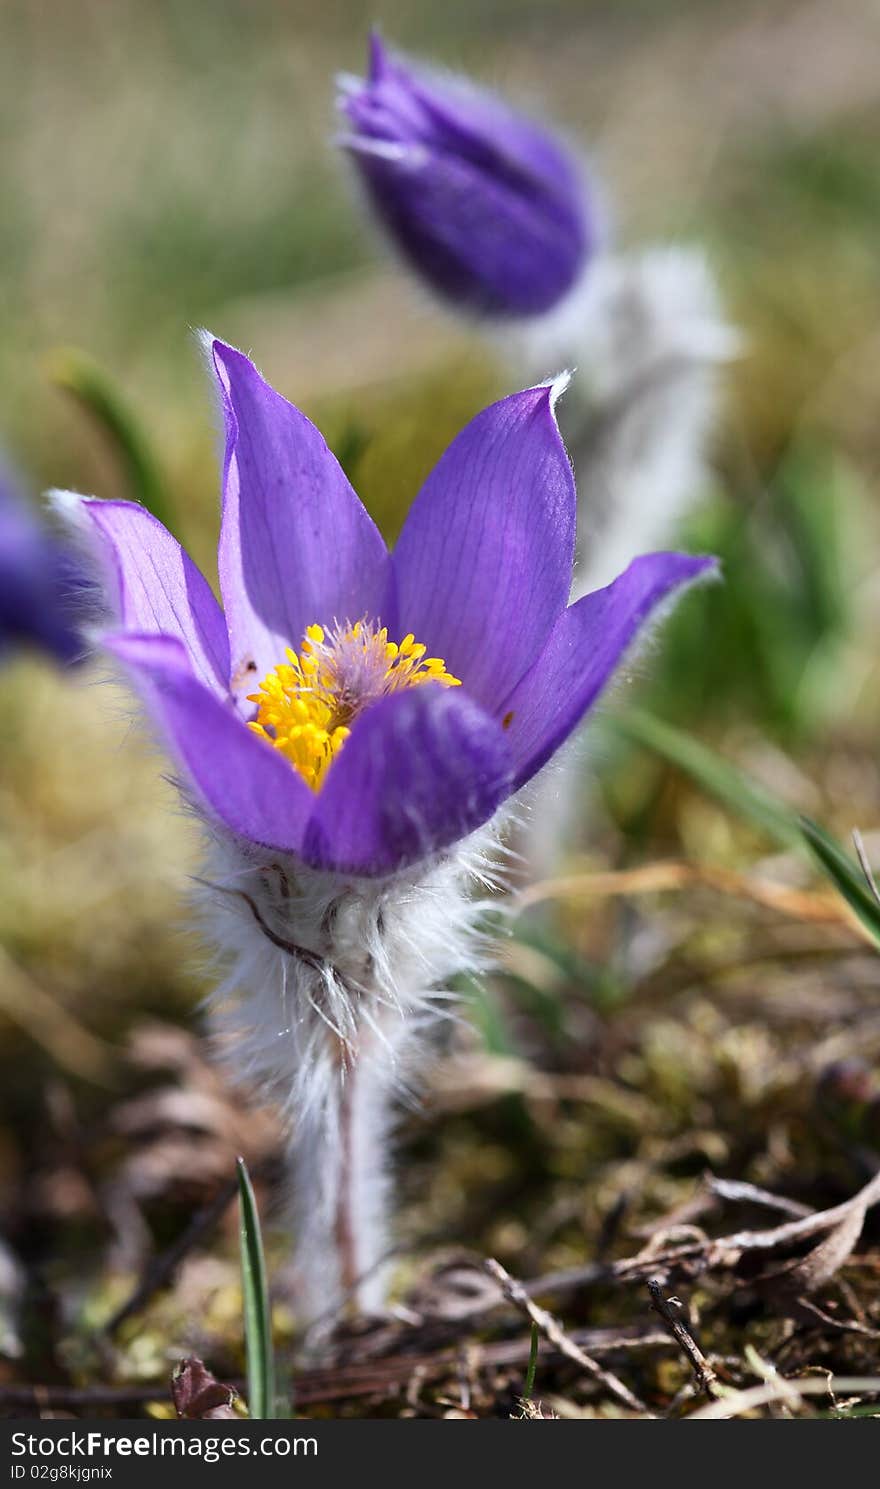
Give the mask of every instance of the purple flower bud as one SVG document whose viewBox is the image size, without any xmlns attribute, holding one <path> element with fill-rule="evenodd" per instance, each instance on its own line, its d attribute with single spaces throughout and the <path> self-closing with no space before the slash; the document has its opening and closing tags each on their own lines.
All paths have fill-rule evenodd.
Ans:
<svg viewBox="0 0 880 1489">
<path fill-rule="evenodd" d="M 341 140 L 355 161 L 377 215 L 404 256 L 433 289 L 462 308 L 496 317 L 530 317 L 555 307 L 580 276 L 596 246 L 597 226 L 578 163 L 556 138 L 466 79 L 428 72 L 391 56 L 373 35 L 368 79 L 342 79 L 340 105 L 352 128 Z"/>
<path fill-rule="evenodd" d="M 87 581 L 71 549 L 44 528 L 21 497 L 7 471 L 0 467 L 0 659 L 19 646 L 38 646 L 64 665 L 81 658 L 85 648 L 76 623 Z"/>
</svg>

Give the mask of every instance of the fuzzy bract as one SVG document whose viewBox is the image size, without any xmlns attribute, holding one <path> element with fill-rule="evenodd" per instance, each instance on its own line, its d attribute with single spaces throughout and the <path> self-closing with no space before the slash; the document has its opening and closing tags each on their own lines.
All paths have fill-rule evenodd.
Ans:
<svg viewBox="0 0 880 1489">
<path fill-rule="evenodd" d="M 461 308 L 496 317 L 533 316 L 560 302 L 582 273 L 595 248 L 598 235 L 596 215 L 578 163 L 554 135 L 508 107 L 501 99 L 457 76 L 434 73 L 388 52 L 374 35 L 367 79 L 340 79 L 340 107 L 348 126 L 340 142 L 350 153 L 378 219 L 404 256 L 431 288 Z"/>
<path fill-rule="evenodd" d="M 506 353 L 527 375 L 565 361 L 583 369 L 564 408 L 563 428 L 578 477 L 580 538 L 575 590 L 578 595 L 609 581 L 637 554 L 674 540 L 686 515 L 708 485 L 707 453 L 718 417 L 719 385 L 724 367 L 741 352 L 741 341 L 726 319 L 706 257 L 696 248 L 669 245 L 600 257 L 586 282 L 558 313 L 534 322 L 506 342 Z"/>
<path fill-rule="evenodd" d="M 217 959 L 218 980 L 210 999 L 211 1025 L 228 1069 L 279 1108 L 288 1144 L 297 1316 L 302 1324 L 329 1321 L 348 1295 L 368 1313 L 382 1307 L 387 1279 L 387 1252 L 393 1234 L 388 1212 L 391 1183 L 389 1149 L 397 1103 L 413 1099 L 439 1023 L 449 1011 L 454 977 L 482 972 L 492 961 L 487 915 L 500 887 L 497 824 L 492 824 L 433 861 L 388 876 L 353 879 L 304 867 L 301 862 L 233 845 L 221 833 L 211 843 L 199 897 L 202 922 Z"/>
</svg>

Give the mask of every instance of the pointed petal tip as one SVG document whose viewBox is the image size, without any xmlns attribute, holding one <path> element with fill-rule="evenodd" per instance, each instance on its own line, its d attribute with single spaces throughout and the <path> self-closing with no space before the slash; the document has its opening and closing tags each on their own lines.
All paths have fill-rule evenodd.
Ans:
<svg viewBox="0 0 880 1489">
<path fill-rule="evenodd" d="M 680 552 L 669 552 L 665 554 L 650 555 L 649 557 L 673 559 L 679 560 L 682 570 L 682 577 L 685 581 L 689 577 L 694 580 L 716 581 L 722 578 L 721 560 L 717 556 L 702 554 L 692 554 Z"/>
<path fill-rule="evenodd" d="M 247 355 L 207 330 L 198 332 L 208 376 L 214 391 L 221 422 L 225 429 L 227 453 L 238 443 L 239 421 L 236 410 L 233 384 L 237 376 L 251 377 L 262 384 L 264 380 L 256 367 Z"/>
<path fill-rule="evenodd" d="M 232 415 L 229 403 L 229 364 L 237 356 L 243 356 L 230 345 L 224 342 L 206 327 L 195 329 L 194 335 L 199 354 L 209 378 L 219 397 L 221 410 L 225 410 L 227 416 Z"/>
<path fill-rule="evenodd" d="M 414 165 L 426 159 L 424 149 L 414 145 L 409 145 L 362 136 L 344 130 L 333 137 L 333 144 L 355 156 L 370 157 L 399 165 L 407 163 Z"/>
<path fill-rule="evenodd" d="M 605 589 L 609 591 L 627 576 L 649 576 L 656 579 L 670 595 L 682 588 L 699 584 L 720 582 L 723 577 L 720 559 L 713 555 L 693 554 L 675 550 L 661 550 L 642 554 L 633 559 L 627 566 Z M 593 591 L 597 594 L 603 591 Z"/>
<path fill-rule="evenodd" d="M 253 369 L 253 364 L 244 353 L 207 330 L 198 332 L 205 354 L 219 374 L 221 366 L 226 369 L 233 365 L 245 363 Z"/>
<path fill-rule="evenodd" d="M 240 370 L 252 374 L 261 380 L 265 381 L 251 358 L 243 351 L 222 339 L 206 328 L 199 328 L 195 333 L 196 341 L 210 373 L 225 384 L 233 370 Z"/>
<path fill-rule="evenodd" d="M 567 390 L 574 375 L 574 369 L 563 369 L 562 371 L 516 396 L 534 401 L 535 413 L 542 416 L 546 414 L 552 426 L 554 436 L 569 466 L 573 465 L 559 425 L 557 410 L 557 405 Z"/>
<path fill-rule="evenodd" d="M 543 381 L 521 389 L 510 394 L 490 407 L 499 407 L 504 404 L 517 402 L 532 403 L 537 411 L 545 407 L 554 417 L 556 404 L 568 389 L 576 369 L 564 369 L 555 375 L 549 376 Z"/>
<path fill-rule="evenodd" d="M 718 584 L 724 581 L 724 573 L 721 559 L 713 555 L 694 556 L 690 577 L 685 577 L 684 582 L 688 584 L 703 585 Z"/>
<path fill-rule="evenodd" d="M 370 29 L 368 45 L 368 78 L 370 83 L 375 84 L 381 82 L 388 72 L 389 56 L 378 26 L 374 24 Z"/>
<path fill-rule="evenodd" d="M 213 375 L 215 371 L 215 348 L 218 342 L 213 332 L 208 327 L 195 327 L 192 332 L 198 353 L 209 373 Z"/>
<path fill-rule="evenodd" d="M 549 400 L 551 411 L 555 412 L 556 405 L 568 388 L 573 378 L 575 369 L 564 369 L 546 383 L 549 393 Z"/>
<path fill-rule="evenodd" d="M 555 420 L 555 412 L 557 403 L 566 392 L 576 371 L 574 368 L 566 368 L 540 382 L 511 395 L 513 399 L 532 399 L 538 409 L 544 406 Z"/>
<path fill-rule="evenodd" d="M 59 488 L 49 488 L 44 493 L 44 500 L 66 529 L 82 532 L 87 527 L 87 515 L 88 505 L 96 499 L 70 490 Z"/>
</svg>

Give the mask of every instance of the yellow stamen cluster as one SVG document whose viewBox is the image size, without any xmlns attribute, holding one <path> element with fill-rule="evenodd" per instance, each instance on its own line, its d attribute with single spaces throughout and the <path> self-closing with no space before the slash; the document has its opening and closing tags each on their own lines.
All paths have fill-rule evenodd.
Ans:
<svg viewBox="0 0 880 1489">
<path fill-rule="evenodd" d="M 314 791 L 320 790 L 328 768 L 350 735 L 352 722 L 363 708 L 386 694 L 430 682 L 459 687 L 460 681 L 447 672 L 443 659 L 425 656 L 426 648 L 409 633 L 398 645 L 388 640 L 387 628 L 376 629 L 370 622 L 362 621 L 328 631 L 316 623 L 308 627 L 298 655 L 288 648 L 286 663 L 279 664 L 262 680 L 258 692 L 248 697 L 257 707 L 256 719 L 248 726 L 282 752 Z"/>
</svg>

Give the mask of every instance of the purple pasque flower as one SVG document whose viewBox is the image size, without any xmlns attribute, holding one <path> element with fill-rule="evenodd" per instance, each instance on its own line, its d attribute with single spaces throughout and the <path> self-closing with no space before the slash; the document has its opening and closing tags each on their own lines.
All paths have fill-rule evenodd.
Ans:
<svg viewBox="0 0 880 1489">
<path fill-rule="evenodd" d="M 479 827 L 547 761 L 598 697 L 646 621 L 673 593 L 713 567 L 713 560 L 665 552 L 637 559 L 613 584 L 567 607 L 574 549 L 575 493 L 572 472 L 554 419 L 555 386 L 539 386 L 504 399 L 478 415 L 451 444 L 416 498 L 392 555 L 322 437 L 306 417 L 270 387 L 243 354 L 216 340 L 208 344 L 227 426 L 219 574 L 224 610 L 181 545 L 146 510 L 130 503 L 83 500 L 115 577 L 122 628 L 106 644 L 133 672 L 196 796 L 237 838 L 291 855 L 317 869 L 375 877 L 436 855 Z"/>
<path fill-rule="evenodd" d="M 45 527 L 31 511 L 8 472 L 0 464 L 0 659 L 19 647 L 37 647 L 64 665 L 80 660 L 86 649 L 77 624 L 81 599 L 87 587 L 87 579 L 71 550 Z"/>
<path fill-rule="evenodd" d="M 339 142 L 350 152 L 377 216 L 407 260 L 435 291 L 465 309 L 499 318 L 538 315 L 556 305 L 577 281 L 597 245 L 598 231 L 595 208 L 586 191 L 579 164 L 553 135 L 464 78 L 433 73 L 389 53 L 374 33 L 367 79 L 342 78 L 339 105 L 350 127 Z"/>
</svg>

